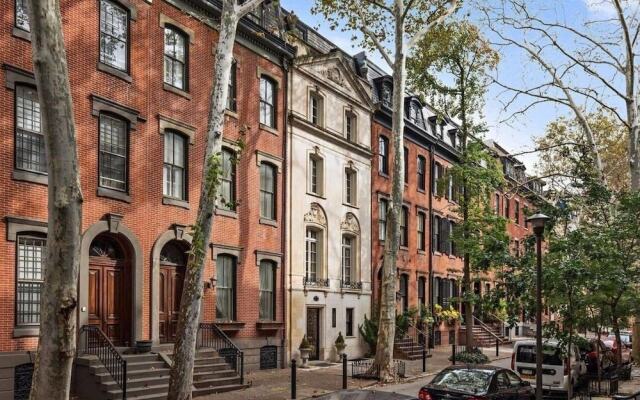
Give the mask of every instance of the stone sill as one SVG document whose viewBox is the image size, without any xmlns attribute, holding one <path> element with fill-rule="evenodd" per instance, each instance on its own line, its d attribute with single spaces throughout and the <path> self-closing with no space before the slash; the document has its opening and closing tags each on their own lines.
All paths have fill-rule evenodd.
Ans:
<svg viewBox="0 0 640 400">
<path fill-rule="evenodd" d="M 245 324 L 244 322 L 232 321 L 220 321 L 214 323 L 223 331 L 229 331 L 236 332 L 241 330 L 244 328 Z"/>
<path fill-rule="evenodd" d="M 267 331 L 275 331 L 280 330 L 284 327 L 284 323 L 282 322 L 268 321 L 257 321 L 256 323 L 256 327 L 258 330 Z"/>
</svg>

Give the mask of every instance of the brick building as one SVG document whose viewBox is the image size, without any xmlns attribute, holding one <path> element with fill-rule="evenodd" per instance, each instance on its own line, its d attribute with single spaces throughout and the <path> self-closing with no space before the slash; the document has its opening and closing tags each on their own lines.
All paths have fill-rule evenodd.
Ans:
<svg viewBox="0 0 640 400">
<path fill-rule="evenodd" d="M 151 339 L 157 345 L 173 342 L 185 262 L 190 240 L 189 231 L 197 210 L 208 113 L 216 30 L 196 14 L 215 18 L 218 12 L 212 2 L 200 0 L 114 0 L 80 1 L 63 0 L 61 4 L 75 116 L 84 200 L 82 250 L 79 287 L 79 325 L 98 325 L 116 345 L 132 346 L 139 339 Z M 232 97 L 226 117 L 224 162 L 225 173 L 206 268 L 202 321 L 215 321 L 245 353 L 246 367 L 257 368 L 261 349 L 279 361 L 284 338 L 284 298 L 283 283 L 284 241 L 284 164 L 286 69 L 294 50 L 260 26 L 258 14 L 240 24 L 234 58 Z M 24 0 L 0 0 L 0 65 L 3 85 L 0 89 L 0 133 L 3 140 L 0 206 L 2 231 L 0 269 L 3 273 L 0 334 L 0 398 L 12 397 L 14 367 L 31 363 L 38 336 L 39 300 L 47 227 L 47 183 L 45 155 L 31 55 L 29 26 Z M 240 155 L 238 142 L 240 138 L 246 143 Z"/>
</svg>

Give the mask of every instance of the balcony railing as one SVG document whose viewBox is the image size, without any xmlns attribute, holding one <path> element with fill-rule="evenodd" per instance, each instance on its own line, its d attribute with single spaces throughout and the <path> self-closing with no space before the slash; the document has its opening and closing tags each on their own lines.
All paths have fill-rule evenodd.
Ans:
<svg viewBox="0 0 640 400">
<path fill-rule="evenodd" d="M 303 285 L 306 287 L 329 288 L 329 279 L 320 279 L 316 278 L 304 277 L 303 280 Z"/>
<path fill-rule="evenodd" d="M 341 288 L 347 289 L 358 290 L 362 290 L 362 282 L 357 282 L 349 280 L 341 280 Z"/>
</svg>

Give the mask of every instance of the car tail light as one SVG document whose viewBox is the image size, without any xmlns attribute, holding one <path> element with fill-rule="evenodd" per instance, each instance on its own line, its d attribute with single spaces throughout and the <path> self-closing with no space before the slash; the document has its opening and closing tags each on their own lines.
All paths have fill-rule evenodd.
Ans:
<svg viewBox="0 0 640 400">
<path fill-rule="evenodd" d="M 512 353 L 511 360 L 511 370 L 515 371 L 515 353 L 516 352 Z"/>
<path fill-rule="evenodd" d="M 418 395 L 419 400 L 433 400 L 432 396 L 431 395 L 426 389 L 422 388 L 421 388 Z"/>
</svg>

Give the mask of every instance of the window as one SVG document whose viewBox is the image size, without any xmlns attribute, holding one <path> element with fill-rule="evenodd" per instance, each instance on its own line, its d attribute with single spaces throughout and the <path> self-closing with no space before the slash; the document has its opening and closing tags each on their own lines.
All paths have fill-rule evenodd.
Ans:
<svg viewBox="0 0 640 400">
<path fill-rule="evenodd" d="M 446 183 L 445 194 L 445 198 L 448 200 L 453 200 L 453 192 L 454 188 L 453 183 L 453 177 L 450 172 L 447 172 Z"/>
<path fill-rule="evenodd" d="M 496 215 L 500 215 L 500 195 L 496 193 L 495 196 L 495 205 Z"/>
<path fill-rule="evenodd" d="M 354 239 L 351 237 L 343 234 L 342 239 L 342 276 L 343 284 L 349 284 L 353 282 L 353 263 L 354 259 L 353 246 Z"/>
<path fill-rule="evenodd" d="M 386 137 L 381 135 L 379 138 L 379 155 L 378 159 L 379 163 L 379 171 L 380 173 L 388 175 L 389 171 L 388 158 L 389 160 L 389 141 Z"/>
<path fill-rule="evenodd" d="M 418 280 L 418 301 L 420 305 L 426 305 L 426 279 L 423 277 L 419 277 Z"/>
<path fill-rule="evenodd" d="M 274 128 L 276 127 L 275 111 L 276 101 L 276 86 L 274 81 L 264 76 L 261 76 L 260 81 L 260 123 L 269 127 Z"/>
<path fill-rule="evenodd" d="M 426 190 L 426 161 L 425 157 L 422 156 L 418 156 L 417 161 L 417 183 L 418 189 L 423 191 Z"/>
<path fill-rule="evenodd" d="M 187 86 L 188 66 L 187 61 L 188 45 L 187 47 L 188 39 L 184 33 L 172 27 L 166 27 L 164 31 L 164 81 L 165 83 L 182 90 L 187 90 Z"/>
<path fill-rule="evenodd" d="M 27 5 L 29 0 L 15 0 L 15 26 L 20 29 L 29 32 L 30 30 L 30 26 Z"/>
<path fill-rule="evenodd" d="M 423 251 L 425 250 L 426 246 L 425 234 L 426 214 L 422 212 L 418 212 L 417 217 L 418 215 L 417 228 L 417 244 L 418 250 Z"/>
<path fill-rule="evenodd" d="M 383 242 L 386 238 L 387 217 L 388 207 L 388 200 L 384 199 L 379 199 L 379 219 L 378 223 L 379 231 L 379 240 Z"/>
<path fill-rule="evenodd" d="M 315 93 L 311 93 L 310 96 L 309 105 L 310 109 L 309 110 L 310 122 L 315 125 L 323 126 L 323 98 L 319 94 Z"/>
<path fill-rule="evenodd" d="M 270 164 L 262 162 L 260 166 L 260 191 L 261 217 L 271 220 L 276 220 L 276 168 Z"/>
<path fill-rule="evenodd" d="M 164 167 L 163 171 L 164 185 L 164 190 L 163 195 L 165 196 L 184 200 L 186 196 L 185 184 L 186 152 L 186 138 L 179 134 L 168 130 L 164 135 Z"/>
<path fill-rule="evenodd" d="M 439 243 L 439 251 L 442 253 L 450 254 L 450 226 L 449 221 L 445 219 L 441 219 L 440 224 L 440 230 L 441 228 Z"/>
<path fill-rule="evenodd" d="M 16 150 L 15 160 L 17 169 L 27 170 L 39 173 L 47 174 L 47 165 L 44 136 L 41 131 L 41 123 L 40 106 L 36 89 L 28 86 L 18 85 L 15 91 L 15 113 L 16 117 L 15 124 L 15 133 L 16 137 L 15 142 Z"/>
<path fill-rule="evenodd" d="M 347 111 L 345 115 L 345 132 L 346 140 L 350 142 L 357 142 L 357 119 L 355 115 L 351 112 Z"/>
<path fill-rule="evenodd" d="M 434 277 L 433 280 L 433 287 L 432 300 L 433 304 L 442 304 L 441 289 L 441 285 L 442 279 L 439 277 Z"/>
<path fill-rule="evenodd" d="M 235 211 L 236 207 L 236 154 L 227 148 L 223 148 L 221 153 L 222 169 L 222 173 L 220 179 L 218 208 L 231 211 Z"/>
<path fill-rule="evenodd" d="M 449 247 L 448 254 L 452 255 L 456 255 L 456 250 L 455 243 L 453 239 L 453 235 L 455 226 L 455 224 L 453 221 L 449 221 L 449 244 L 448 242 Z"/>
<path fill-rule="evenodd" d="M 230 71 L 230 75 L 228 87 L 228 100 L 227 109 L 236 113 L 237 109 L 237 65 L 236 61 L 233 61 L 231 67 Z"/>
<path fill-rule="evenodd" d="M 524 206 L 524 210 L 523 208 L 524 214 L 524 226 L 527 230 L 529 226 L 528 216 L 529 218 L 529 211 L 527 206 Z"/>
<path fill-rule="evenodd" d="M 323 159 L 315 155 L 311 155 L 309 159 L 309 191 L 314 194 L 322 196 L 324 192 L 323 187 Z"/>
<path fill-rule="evenodd" d="M 315 230 L 311 228 L 307 228 L 306 232 L 305 271 L 306 280 L 310 282 L 316 282 L 318 278 L 319 246 L 319 231 Z"/>
<path fill-rule="evenodd" d="M 332 308 L 332 328 L 336 328 L 337 324 L 337 310 L 336 308 Z"/>
<path fill-rule="evenodd" d="M 16 298 L 16 325 L 20 326 L 29 325 L 38 325 L 40 322 L 40 299 L 43 285 L 46 254 L 46 239 L 42 237 L 20 235 L 17 239 L 17 275 Z"/>
<path fill-rule="evenodd" d="M 399 294 L 401 302 L 402 307 L 402 311 L 404 312 L 408 311 L 408 286 L 409 286 L 408 282 L 409 278 L 407 274 L 401 274 L 400 277 L 400 287 Z"/>
<path fill-rule="evenodd" d="M 386 83 L 382 85 L 382 86 L 381 94 L 382 104 L 386 106 L 387 107 L 391 107 L 392 105 L 392 89 L 390 84 Z"/>
<path fill-rule="evenodd" d="M 127 123 L 123 120 L 103 114 L 100 114 L 100 162 L 99 164 L 100 186 L 121 191 L 127 191 L 127 164 L 128 130 Z"/>
<path fill-rule="evenodd" d="M 346 324 L 346 328 L 345 332 L 347 337 L 351 337 L 354 336 L 354 331 L 353 326 L 354 328 L 353 313 L 353 308 L 347 308 L 346 311 L 346 319 L 345 317 Z"/>
<path fill-rule="evenodd" d="M 508 220 L 510 217 L 510 199 L 505 196 L 504 199 L 504 210 L 505 216 Z"/>
<path fill-rule="evenodd" d="M 216 262 L 216 276 L 217 280 L 216 293 L 216 320 L 229 321 L 235 320 L 235 287 L 236 283 L 235 270 L 236 266 L 234 257 L 227 255 L 218 255 Z"/>
<path fill-rule="evenodd" d="M 520 242 L 517 238 L 515 241 L 514 239 L 514 245 L 515 255 L 516 257 L 520 257 L 521 254 L 520 249 Z"/>
<path fill-rule="evenodd" d="M 345 172 L 345 202 L 350 205 L 356 205 L 357 183 L 357 175 L 356 171 L 346 167 Z"/>
<path fill-rule="evenodd" d="M 440 163 L 436 162 L 433 167 L 433 178 L 432 182 L 433 188 L 432 188 L 434 195 L 442 197 L 446 191 L 441 182 L 444 177 L 445 173 L 444 167 Z"/>
<path fill-rule="evenodd" d="M 520 224 L 520 203 L 517 201 L 515 201 L 514 220 L 516 224 Z"/>
<path fill-rule="evenodd" d="M 119 70 L 124 71 L 128 71 L 128 52 L 129 16 L 127 10 L 120 6 L 116 3 L 109 0 L 101 0 L 100 5 L 100 62 Z"/>
<path fill-rule="evenodd" d="M 432 234 L 433 250 L 436 251 L 440 251 L 441 245 L 440 228 L 441 230 L 441 219 L 438 215 L 433 217 L 432 228 Z"/>
<path fill-rule="evenodd" d="M 261 261 L 259 267 L 260 271 L 260 288 L 259 319 L 271 321 L 275 320 L 275 277 L 276 267 L 274 263 L 270 261 Z"/>
<path fill-rule="evenodd" d="M 409 181 L 409 151 L 407 147 L 404 147 L 404 152 L 403 154 L 404 158 L 404 162 L 403 166 L 404 170 L 404 181 L 407 185 Z"/>
<path fill-rule="evenodd" d="M 407 247 L 408 247 L 408 207 L 404 206 L 403 205 L 402 210 L 400 225 L 400 246 Z"/>
</svg>

